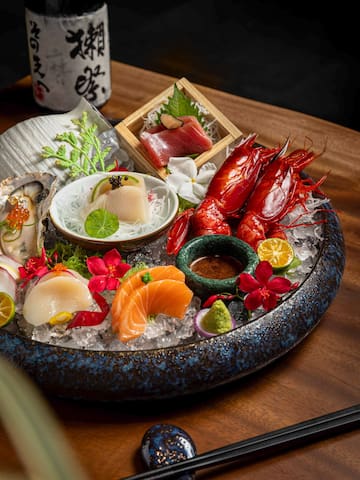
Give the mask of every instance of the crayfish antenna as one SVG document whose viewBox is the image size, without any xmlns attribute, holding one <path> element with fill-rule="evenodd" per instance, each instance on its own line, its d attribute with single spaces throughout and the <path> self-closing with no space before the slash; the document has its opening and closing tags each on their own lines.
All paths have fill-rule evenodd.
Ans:
<svg viewBox="0 0 360 480">
<path fill-rule="evenodd" d="M 275 154 L 271 161 L 272 162 L 276 160 L 278 158 L 285 155 L 290 143 L 290 137 L 288 136 L 283 146 L 280 150 L 280 151 Z"/>
</svg>

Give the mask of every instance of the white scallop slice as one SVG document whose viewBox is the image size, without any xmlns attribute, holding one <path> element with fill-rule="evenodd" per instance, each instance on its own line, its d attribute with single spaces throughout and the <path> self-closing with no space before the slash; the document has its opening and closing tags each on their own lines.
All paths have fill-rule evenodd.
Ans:
<svg viewBox="0 0 360 480">
<path fill-rule="evenodd" d="M 149 204 L 146 192 L 141 188 L 128 185 L 130 186 L 124 186 L 110 191 L 106 193 L 106 203 L 105 208 L 118 217 L 120 221 L 135 223 L 133 222 L 148 223 L 150 215 L 149 208 Z"/>
<path fill-rule="evenodd" d="M 38 326 L 47 322 L 55 315 L 61 312 L 69 312 L 73 313 L 80 310 L 88 310 L 94 301 L 85 281 L 77 276 L 63 272 L 52 275 L 48 273 L 48 278 L 43 278 L 35 285 L 30 289 L 26 296 L 23 307 L 23 315 L 26 321 L 34 326 Z"/>
</svg>

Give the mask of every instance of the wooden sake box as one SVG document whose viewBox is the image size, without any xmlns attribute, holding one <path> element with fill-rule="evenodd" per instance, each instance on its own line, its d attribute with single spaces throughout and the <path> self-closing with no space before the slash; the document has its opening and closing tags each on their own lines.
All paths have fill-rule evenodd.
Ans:
<svg viewBox="0 0 360 480">
<path fill-rule="evenodd" d="M 152 164 L 147 152 L 139 139 L 139 133 L 143 127 L 144 119 L 148 113 L 167 102 L 169 97 L 173 96 L 174 84 L 169 87 L 115 126 L 115 128 L 120 138 L 122 146 L 133 160 L 137 171 L 154 175 L 164 179 L 167 175 L 165 167 L 158 169 Z M 211 149 L 197 156 L 195 161 L 198 168 L 209 161 L 219 165 L 224 161 L 226 154 L 226 148 L 241 136 L 242 132 L 223 115 L 215 106 L 211 104 L 201 92 L 184 77 L 176 81 L 177 86 L 186 96 L 202 105 L 208 112 L 207 118 L 216 120 L 218 124 L 218 128 L 220 139 L 213 145 Z"/>
</svg>

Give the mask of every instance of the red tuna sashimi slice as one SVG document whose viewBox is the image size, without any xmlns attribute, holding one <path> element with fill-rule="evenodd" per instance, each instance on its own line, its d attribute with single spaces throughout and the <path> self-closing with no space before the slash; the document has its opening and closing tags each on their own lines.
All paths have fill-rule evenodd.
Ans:
<svg viewBox="0 0 360 480">
<path fill-rule="evenodd" d="M 205 132 L 198 120 L 193 116 L 183 116 L 179 117 L 184 123 L 182 126 L 174 129 L 167 129 L 163 126 L 159 126 L 143 131 L 140 135 L 140 140 L 146 149 L 152 161 L 153 165 L 157 168 L 167 165 L 170 157 L 178 157 L 196 154 L 200 154 L 208 150 L 212 147 L 212 141 Z"/>
</svg>

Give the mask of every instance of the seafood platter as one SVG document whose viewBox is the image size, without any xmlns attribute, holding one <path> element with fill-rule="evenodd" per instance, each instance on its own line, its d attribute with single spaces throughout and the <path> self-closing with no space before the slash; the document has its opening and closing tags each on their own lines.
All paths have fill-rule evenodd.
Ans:
<svg viewBox="0 0 360 480">
<path fill-rule="evenodd" d="M 71 112 L 37 117 L 22 122 L 0 135 L 0 160 L 2 167 L 0 192 L 0 353 L 25 370 L 44 391 L 66 398 L 106 401 L 154 400 L 198 393 L 242 378 L 283 357 L 311 333 L 334 298 L 341 281 L 345 262 L 343 234 L 337 215 L 321 187 L 327 178 L 312 179 L 303 170 L 322 156 L 310 148 L 292 149 L 291 139 L 280 139 L 277 145 L 260 145 L 257 132 L 243 134 L 185 79 L 181 79 L 113 128 L 99 112 L 84 100 Z"/>
</svg>

